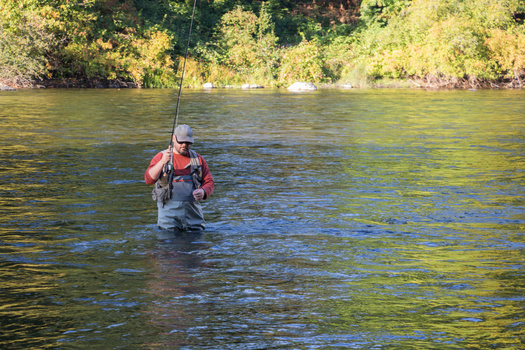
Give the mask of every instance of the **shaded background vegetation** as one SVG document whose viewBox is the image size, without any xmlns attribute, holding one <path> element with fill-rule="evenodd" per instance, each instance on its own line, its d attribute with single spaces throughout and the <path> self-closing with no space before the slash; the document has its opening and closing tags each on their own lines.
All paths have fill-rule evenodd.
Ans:
<svg viewBox="0 0 525 350">
<path fill-rule="evenodd" d="M 286 86 L 296 81 L 308 81 L 320 84 L 348 83 L 354 86 L 365 86 L 395 81 L 408 82 L 414 86 L 457 87 L 501 86 L 520 87 L 525 76 L 525 3 L 521 0 L 360 0 L 265 0 L 197 0 L 197 4 L 186 72 L 185 85 L 197 87 L 208 81 L 220 86 L 251 83 L 269 86 Z M 118 86 L 171 87 L 178 85 L 194 0 L 0 0 L 0 83 L 21 86 L 51 83 L 66 86 Z"/>
</svg>

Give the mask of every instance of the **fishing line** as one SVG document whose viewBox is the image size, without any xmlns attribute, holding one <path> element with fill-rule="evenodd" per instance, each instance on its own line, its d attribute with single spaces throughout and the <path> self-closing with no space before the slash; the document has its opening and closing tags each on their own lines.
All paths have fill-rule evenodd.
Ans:
<svg viewBox="0 0 525 350">
<path fill-rule="evenodd" d="M 182 88 L 185 70 L 189 47 L 192 29 L 194 18 L 197 0 L 194 0 L 193 9 L 190 24 L 186 49 L 183 65 L 181 76 L 177 102 L 176 105 L 176 111 L 173 125 L 170 139 L 169 146 L 173 146 L 173 138 L 175 129 L 178 123 L 178 119 L 180 103 L 181 95 Z"/>
</svg>

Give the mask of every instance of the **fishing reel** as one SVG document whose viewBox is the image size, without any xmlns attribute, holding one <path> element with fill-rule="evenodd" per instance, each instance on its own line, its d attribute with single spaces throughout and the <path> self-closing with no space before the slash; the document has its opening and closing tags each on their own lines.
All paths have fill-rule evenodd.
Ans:
<svg viewBox="0 0 525 350">
<path fill-rule="evenodd" d="M 163 166 L 163 171 L 162 169 L 163 174 L 171 174 L 173 171 L 173 165 L 170 163 L 168 163 Z"/>
</svg>

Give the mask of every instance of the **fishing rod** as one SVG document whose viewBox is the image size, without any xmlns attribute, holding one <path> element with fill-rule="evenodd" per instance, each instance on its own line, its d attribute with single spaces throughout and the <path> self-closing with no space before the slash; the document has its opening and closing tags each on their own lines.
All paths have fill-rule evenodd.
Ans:
<svg viewBox="0 0 525 350">
<path fill-rule="evenodd" d="M 187 60 L 190 41 L 195 12 L 197 0 L 194 0 L 193 8 L 192 13 L 189 30 L 188 37 L 183 65 L 180 82 L 177 101 L 176 106 L 176 111 L 173 125 L 169 145 L 170 148 L 173 148 L 173 139 L 175 128 L 177 127 L 181 95 L 182 88 L 184 76 L 186 63 Z"/>
<path fill-rule="evenodd" d="M 178 123 L 178 119 L 182 88 L 185 70 L 186 63 L 188 54 L 191 35 L 194 18 L 197 0 L 194 0 L 193 8 L 192 13 L 189 30 L 184 59 L 179 88 L 177 101 L 176 106 L 176 111 L 174 121 L 172 128 L 171 135 L 168 146 L 168 149 L 172 150 L 174 145 L 173 140 L 175 129 Z M 170 194 L 171 192 L 171 178 L 173 175 L 173 167 L 172 160 L 173 160 L 172 156 L 168 163 L 164 165 L 163 169 L 163 173 L 168 175 L 170 186 Z"/>
</svg>

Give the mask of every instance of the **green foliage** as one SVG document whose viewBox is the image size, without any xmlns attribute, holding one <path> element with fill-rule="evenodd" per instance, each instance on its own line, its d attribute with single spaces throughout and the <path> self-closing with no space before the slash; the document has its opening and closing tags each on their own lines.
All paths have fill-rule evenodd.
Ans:
<svg viewBox="0 0 525 350">
<path fill-rule="evenodd" d="M 112 81 L 117 80 L 132 81 L 139 85 L 143 84 L 146 78 L 148 86 L 174 86 L 173 63 L 169 54 L 172 44 L 172 38 L 166 31 L 156 27 L 144 28 L 137 10 L 132 0 L 102 0 L 87 2 L 80 0 L 24 0 L 17 3 L 3 0 L 0 26 L 2 39 L 2 72 L 10 71 L 17 76 L 23 76 L 26 81 L 44 76 L 54 79 L 70 78 L 89 81 Z M 16 78 L 7 76 L 3 79 L 12 80 Z"/>
<path fill-rule="evenodd" d="M 402 15 L 390 19 L 384 27 L 373 23 L 360 33 L 356 51 L 357 59 L 366 62 L 366 75 L 374 77 L 387 77 L 396 78 L 406 76 L 422 78 L 434 77 L 445 81 L 457 79 L 494 80 L 508 74 L 509 71 L 522 72 L 525 67 L 519 49 L 523 25 L 519 25 L 513 16 L 517 11 L 523 11 L 523 4 L 516 0 L 509 0 L 496 2 L 480 0 L 457 1 L 453 0 L 413 0 L 411 4 L 401 11 Z"/>
<path fill-rule="evenodd" d="M 410 0 L 362 0 L 360 10 L 360 19 L 366 27 L 374 25 L 384 26 L 393 18 L 400 15 L 403 10 L 410 4 Z"/>
<path fill-rule="evenodd" d="M 303 81 L 320 82 L 325 80 L 321 48 L 317 41 L 303 41 L 298 45 L 284 50 L 282 56 L 278 79 L 281 84 L 289 84 L 298 81 Z"/>
<path fill-rule="evenodd" d="M 216 0 L 197 2 L 189 50 L 188 69 L 184 83 L 189 86 L 198 86 L 207 81 L 220 86 L 250 83 L 268 86 L 283 86 L 298 80 L 320 83 L 349 82 L 357 86 L 368 86 L 373 79 L 399 79 L 404 78 L 449 81 L 467 80 L 472 81 L 509 79 L 520 82 L 525 78 L 525 2 L 521 0 L 364 0 L 360 2 L 323 0 L 264 0 Z M 37 78 L 60 80 L 71 79 L 90 83 L 128 81 L 147 87 L 170 87 L 178 84 L 182 58 L 185 52 L 194 0 L 0 0 L 0 80 L 26 86 Z M 355 20 L 359 9 L 360 21 Z"/>
<path fill-rule="evenodd" d="M 260 83 L 273 81 L 278 57 L 276 47 L 277 38 L 274 33 L 274 29 L 269 16 L 264 6 L 261 7 L 259 17 L 250 11 L 245 11 L 239 6 L 227 13 L 223 16 L 217 37 L 217 43 L 219 47 L 218 54 L 218 62 L 243 75 L 248 79 L 254 79 L 259 81 Z"/>
<path fill-rule="evenodd" d="M 52 29 L 64 44 L 58 46 L 52 57 L 57 63 L 53 72 L 58 77 L 75 76 L 80 79 L 95 80 L 117 80 L 132 81 L 141 86 L 146 78 L 148 86 L 168 86 L 174 84 L 174 74 L 171 69 L 173 64 L 168 52 L 171 47 L 171 38 L 166 32 L 155 27 L 149 28 L 143 28 L 137 10 L 134 6 L 132 1 L 102 0 L 96 2 L 84 3 L 78 0 L 60 1 L 62 2 L 51 15 L 56 19 Z"/>
<path fill-rule="evenodd" d="M 22 12 L 15 12 L 13 7 L 15 4 L 11 2 L 2 2 L 0 5 L 0 83 L 8 83 L 17 86 L 30 86 L 34 77 L 43 77 L 47 72 L 48 68 L 45 54 L 52 45 L 53 35 L 47 28 L 47 21 L 42 15 L 42 11 L 34 7 Z M 23 3 L 17 5 L 24 7 Z"/>
<path fill-rule="evenodd" d="M 497 73 L 502 73 L 507 77 L 511 76 L 518 79 L 524 75 L 525 65 L 525 26 L 515 27 L 512 31 L 507 31 L 497 28 L 490 31 L 486 42 L 487 46 L 490 51 L 494 66 L 498 68 Z"/>
<path fill-rule="evenodd" d="M 347 65 L 343 67 L 340 77 L 340 81 L 347 83 L 355 87 L 368 87 L 372 85 L 372 80 L 370 76 L 366 72 L 366 63 L 361 61 L 354 61 L 353 64 Z"/>
<path fill-rule="evenodd" d="M 336 82 L 342 79 L 343 72 L 349 67 L 353 67 L 354 63 L 352 59 L 352 49 L 353 47 L 351 38 L 347 36 L 335 36 L 333 39 L 321 44 L 321 52 L 323 53 L 322 58 L 324 67 L 323 69 L 327 82 Z"/>
<path fill-rule="evenodd" d="M 347 37 L 334 35 L 332 39 L 325 39 L 325 45 L 318 39 L 300 41 L 298 44 L 279 48 L 277 45 L 278 39 L 275 34 L 267 6 L 262 5 L 258 16 L 250 10 L 246 10 L 239 6 L 224 15 L 214 41 L 219 48 L 214 50 L 210 48 L 202 56 L 208 64 L 206 66 L 207 72 L 198 72 L 199 76 L 218 85 L 241 85 L 245 83 L 255 83 L 270 86 L 279 86 L 288 85 L 298 80 L 316 82 L 332 82 L 337 81 L 349 56 L 350 42 Z M 227 74 L 214 74 L 215 71 Z"/>
</svg>

